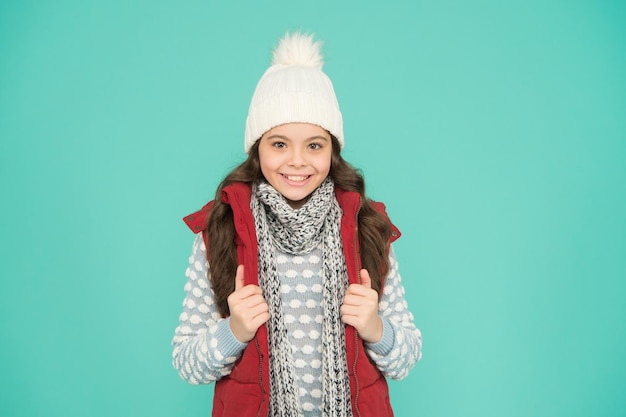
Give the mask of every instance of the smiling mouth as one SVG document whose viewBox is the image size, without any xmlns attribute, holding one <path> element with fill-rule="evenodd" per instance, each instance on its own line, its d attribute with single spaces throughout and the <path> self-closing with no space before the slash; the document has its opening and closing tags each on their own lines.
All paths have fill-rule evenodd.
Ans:
<svg viewBox="0 0 626 417">
<path fill-rule="evenodd" d="M 303 182 L 310 178 L 310 175 L 305 175 L 307 176 L 301 175 L 288 175 L 282 174 L 283 177 L 289 181 L 294 182 Z"/>
</svg>

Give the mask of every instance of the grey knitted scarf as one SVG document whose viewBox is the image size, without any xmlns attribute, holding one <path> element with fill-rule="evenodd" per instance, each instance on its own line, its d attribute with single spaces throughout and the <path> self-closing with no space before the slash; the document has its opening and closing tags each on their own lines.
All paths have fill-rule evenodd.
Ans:
<svg viewBox="0 0 626 417">
<path fill-rule="evenodd" d="M 270 361 L 270 394 L 269 417 L 296 417 L 304 415 L 300 403 L 291 348 L 284 319 L 280 291 L 280 284 L 276 266 L 275 249 L 295 255 L 304 255 L 320 245 L 323 253 L 322 277 L 323 281 L 322 306 L 324 311 L 322 327 L 322 338 L 323 360 L 322 371 L 323 394 L 323 417 L 352 417 L 346 355 L 344 326 L 340 318 L 340 309 L 348 282 L 340 234 L 340 221 L 342 212 L 335 198 L 333 181 L 328 177 L 311 195 L 305 205 L 296 210 L 292 209 L 282 195 L 266 182 L 253 185 L 251 207 L 255 220 L 259 257 L 259 282 L 270 311 L 268 326 Z"/>
</svg>

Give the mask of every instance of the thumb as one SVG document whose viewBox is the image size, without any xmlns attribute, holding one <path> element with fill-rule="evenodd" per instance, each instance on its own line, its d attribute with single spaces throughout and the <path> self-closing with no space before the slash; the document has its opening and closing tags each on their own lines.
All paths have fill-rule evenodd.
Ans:
<svg viewBox="0 0 626 417">
<path fill-rule="evenodd" d="M 368 271 L 365 269 L 361 269 L 360 274 L 361 281 L 361 285 L 371 289 L 372 287 L 371 282 L 371 278 L 369 275 Z"/>
<path fill-rule="evenodd" d="M 242 265 L 238 265 L 235 280 L 235 291 L 236 291 L 244 287 L 244 266 Z"/>
</svg>

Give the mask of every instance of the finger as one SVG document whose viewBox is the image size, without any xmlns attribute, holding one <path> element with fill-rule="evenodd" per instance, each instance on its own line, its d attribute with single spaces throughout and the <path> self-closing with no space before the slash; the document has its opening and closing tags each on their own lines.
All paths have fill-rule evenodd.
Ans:
<svg viewBox="0 0 626 417">
<path fill-rule="evenodd" d="M 353 315 L 352 312 L 351 306 L 345 304 L 341 306 L 340 311 L 342 317 L 346 316 Z"/>
<path fill-rule="evenodd" d="M 251 321 L 251 325 L 255 330 L 253 331 L 255 331 L 262 325 L 268 321 L 270 317 L 268 312 L 264 312 L 254 317 Z"/>
<path fill-rule="evenodd" d="M 235 291 L 236 291 L 244 287 L 244 266 L 242 265 L 238 265 L 235 280 Z"/>
<path fill-rule="evenodd" d="M 252 284 L 248 284 L 250 285 L 246 285 L 242 288 L 241 288 L 235 293 L 237 298 L 241 300 L 248 298 L 257 296 L 257 295 L 262 297 L 262 291 L 260 287 L 256 285 Z"/>
<path fill-rule="evenodd" d="M 361 285 L 366 286 L 366 287 L 371 289 L 372 287 L 371 283 L 371 279 L 367 270 L 365 269 L 361 269 L 360 274 L 361 281 Z"/>
<path fill-rule="evenodd" d="M 361 305 L 363 302 L 363 297 L 362 295 L 354 294 L 347 294 L 344 298 L 343 302 L 343 306 L 349 306 L 347 305 L 356 306 Z"/>
<path fill-rule="evenodd" d="M 355 328 L 359 327 L 359 323 L 358 316 L 348 315 L 342 315 L 341 318 L 342 322 Z"/>
<path fill-rule="evenodd" d="M 363 316 L 367 313 L 366 312 L 362 306 L 350 305 L 343 305 L 340 310 L 341 314 L 344 316 L 349 316 L 358 317 Z"/>
<path fill-rule="evenodd" d="M 260 304 L 264 304 L 265 301 L 260 293 L 261 292 L 260 288 L 253 285 L 249 285 L 241 289 L 236 292 L 234 292 L 228 297 L 228 301 L 231 311 L 235 310 L 238 311 L 245 311 Z"/>
<path fill-rule="evenodd" d="M 243 288 L 230 294 L 227 299 L 228 304 L 232 314 L 244 315 L 247 310 L 260 304 L 264 304 L 265 301 L 261 294 L 261 289 L 254 285 L 248 285 Z"/>
<path fill-rule="evenodd" d="M 258 306 L 265 306 L 266 310 L 267 308 L 267 304 L 261 294 L 260 293 L 258 294 L 254 294 L 248 297 L 242 298 L 241 301 L 241 305 L 245 307 L 250 309 L 254 308 Z M 244 291 L 248 289 L 248 287 L 249 287 L 253 288 L 251 286 L 247 286 Z M 260 291 L 260 290 L 257 286 L 256 288 Z"/>
<path fill-rule="evenodd" d="M 350 295 L 354 296 L 365 297 L 369 296 L 370 294 L 373 290 L 364 285 L 358 284 L 351 284 L 346 291 L 346 296 L 350 296 Z"/>
<path fill-rule="evenodd" d="M 258 321 L 261 316 L 261 318 L 266 316 L 269 317 L 269 310 L 267 304 L 263 303 L 258 305 L 251 308 L 249 312 L 252 319 L 256 321 L 257 319 Z M 265 320 L 261 321 L 265 323 Z"/>
</svg>

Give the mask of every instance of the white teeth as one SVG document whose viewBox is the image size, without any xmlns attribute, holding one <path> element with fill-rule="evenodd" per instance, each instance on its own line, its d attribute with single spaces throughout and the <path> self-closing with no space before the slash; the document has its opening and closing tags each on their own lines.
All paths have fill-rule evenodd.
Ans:
<svg viewBox="0 0 626 417">
<path fill-rule="evenodd" d="M 300 182 L 304 181 L 307 177 L 308 176 L 285 176 L 289 181 Z"/>
</svg>

